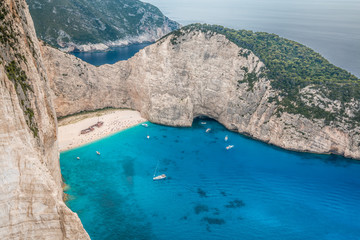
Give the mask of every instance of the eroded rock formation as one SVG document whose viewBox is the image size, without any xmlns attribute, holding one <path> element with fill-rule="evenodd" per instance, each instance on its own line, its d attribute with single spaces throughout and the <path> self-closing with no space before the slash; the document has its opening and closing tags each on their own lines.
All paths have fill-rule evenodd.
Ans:
<svg viewBox="0 0 360 240">
<path fill-rule="evenodd" d="M 360 135 L 359 127 L 350 127 L 345 124 L 326 124 L 322 119 L 308 119 L 301 115 L 277 111 L 277 104 L 272 100 L 279 93 L 271 87 L 271 81 L 261 74 L 264 64 L 251 52 L 246 57 L 238 52 L 245 52 L 222 35 L 193 30 L 176 37 L 171 35 L 144 49 L 127 61 L 122 61 L 115 64 L 96 67 L 83 62 L 73 56 L 44 45 L 40 45 L 36 37 L 31 18 L 24 0 L 2 0 L 0 7 L 0 108 L 1 112 L 0 119 L 0 239 L 89 239 L 77 215 L 68 209 L 62 199 L 62 183 L 58 157 L 56 116 L 63 116 L 87 110 L 93 110 L 108 107 L 138 109 L 143 116 L 153 122 L 176 126 L 190 126 L 195 117 L 205 115 L 217 120 L 229 129 L 284 148 L 300 151 L 340 154 L 349 157 L 360 159 Z M 305 88 L 300 91 L 304 96 L 304 101 L 311 99 L 320 106 L 330 100 L 310 88 Z M 333 102 L 323 105 L 335 111 L 341 103 Z M 245 81 L 249 72 L 257 76 L 256 81 Z M 351 106 L 359 106 L 358 100 L 353 100 L 346 111 L 351 115 Z"/>
<path fill-rule="evenodd" d="M 49 86 L 49 82 L 34 29 L 32 20 L 29 14 L 25 0 L 1 0 L 0 11 L 0 132 L 0 239 L 89 239 L 77 215 L 70 210 L 63 202 L 62 182 L 59 164 L 59 154 L 57 144 L 57 123 Z"/>
<path fill-rule="evenodd" d="M 360 159 L 360 133 L 359 128 L 350 128 L 345 125 L 328 125 L 321 119 L 308 119 L 299 114 L 292 114 L 284 112 L 276 112 L 277 106 L 271 99 L 278 94 L 271 86 L 270 80 L 262 77 L 251 83 L 243 80 L 247 73 L 254 73 L 259 77 L 264 65 L 253 53 L 245 57 L 240 54 L 243 50 L 227 39 L 223 35 L 198 31 L 190 31 L 176 38 L 171 35 L 144 49 L 127 61 L 122 61 L 112 65 L 104 65 L 98 68 L 88 64 L 76 58 L 49 47 L 43 47 L 46 65 L 54 94 L 55 107 L 58 116 L 63 116 L 86 110 L 91 110 L 108 107 L 123 108 L 132 108 L 140 111 L 143 117 L 157 123 L 175 126 L 191 126 L 194 117 L 205 115 L 217 120 L 229 129 L 287 149 L 320 153 L 333 153 Z M 307 91 L 307 97 L 317 98 L 316 93 L 311 94 Z"/>
</svg>

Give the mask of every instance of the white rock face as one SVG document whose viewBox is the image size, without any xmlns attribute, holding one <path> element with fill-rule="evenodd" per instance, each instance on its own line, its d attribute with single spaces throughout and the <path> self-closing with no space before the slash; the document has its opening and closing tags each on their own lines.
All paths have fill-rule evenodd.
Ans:
<svg viewBox="0 0 360 240">
<path fill-rule="evenodd" d="M 298 115 L 284 113 L 280 115 L 275 114 L 276 105 L 268 99 L 276 95 L 268 79 L 260 79 L 252 85 L 244 82 L 245 70 L 259 74 L 263 65 L 255 55 L 251 54 L 246 58 L 237 55 L 241 49 L 221 35 L 193 31 L 182 36 L 173 44 L 170 36 L 142 50 L 129 60 L 99 67 L 94 67 L 72 56 L 46 46 L 39 46 L 25 0 L 4 0 L 0 6 L 9 12 L 0 23 L 7 40 L 0 42 L 0 231 L 0 239 L 90 239 L 77 215 L 68 209 L 62 199 L 61 179 L 57 141 L 57 128 L 56 115 L 63 116 L 82 111 L 109 107 L 138 109 L 144 117 L 156 123 L 178 126 L 190 126 L 195 117 L 205 115 L 215 119 L 230 129 L 287 149 L 324 153 L 334 153 L 360 159 L 360 138 L 359 129 L 350 130 L 343 126 L 334 127 L 326 126 L 321 120 L 310 120 Z M 329 106 L 335 111 L 338 103 Z M 355 100 L 352 105 L 359 104 Z"/>
<path fill-rule="evenodd" d="M 108 41 L 104 43 L 88 44 L 83 44 L 79 45 L 72 42 L 66 43 L 64 44 L 66 47 L 61 48 L 62 51 L 67 52 L 71 52 L 76 50 L 79 51 L 84 52 L 99 51 L 103 51 L 107 50 L 111 47 L 116 47 L 127 46 L 132 44 L 136 44 L 150 42 L 154 42 L 158 39 L 170 32 L 171 32 L 171 29 L 166 25 L 164 25 L 164 26 L 160 28 L 156 28 L 156 32 L 155 30 L 141 34 L 137 36 L 133 37 L 128 37 L 114 41 Z"/>
<path fill-rule="evenodd" d="M 246 58 L 238 55 L 241 49 L 221 35 L 216 34 L 193 31 L 178 38 L 173 45 L 170 36 L 142 50 L 129 60 L 99 67 L 94 67 L 70 55 L 66 55 L 59 51 L 48 47 L 43 48 L 46 65 L 54 92 L 54 99 L 57 116 L 63 116 L 86 110 L 91 110 L 108 107 L 123 108 L 130 108 L 140 111 L 143 117 L 157 123 L 175 126 L 190 126 L 195 117 L 205 115 L 218 121 L 229 129 L 287 149 L 320 153 L 333 153 L 360 159 L 360 133 L 359 129 L 348 130 L 345 126 L 334 127 L 326 126 L 322 120 L 310 120 L 298 115 L 283 113 L 277 116 L 275 103 L 269 101 L 269 97 L 274 97 L 276 93 L 272 88 L 268 79 L 260 79 L 251 86 L 246 82 L 241 82 L 244 78 L 245 73 L 244 66 L 251 72 L 255 72 L 258 76 L 264 64 L 252 53 Z"/>
<path fill-rule="evenodd" d="M 7 10 L 8 14 L 0 22 L 1 27 L 8 26 L 6 32 L 10 34 L 5 42 L 0 42 L 0 175 L 0 239 L 89 239 L 77 215 L 70 210 L 64 203 L 62 199 L 63 195 L 57 141 L 57 123 L 53 103 L 51 98 L 47 74 L 44 68 L 39 46 L 25 0 L 3 0 L 0 7 Z M 25 82 L 31 88 L 26 90 L 19 79 L 15 81 L 13 77 L 8 77 L 9 72 L 15 71 L 13 67 L 11 71 L 9 66 L 14 66 L 19 70 L 17 77 L 22 70 L 22 76 L 27 76 Z M 28 126 L 34 127 L 32 132 Z"/>
</svg>

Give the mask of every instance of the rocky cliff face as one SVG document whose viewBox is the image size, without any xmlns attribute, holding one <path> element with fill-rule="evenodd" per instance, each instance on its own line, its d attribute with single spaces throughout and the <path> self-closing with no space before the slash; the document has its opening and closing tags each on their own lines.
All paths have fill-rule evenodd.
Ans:
<svg viewBox="0 0 360 240">
<path fill-rule="evenodd" d="M 0 239 L 89 239 L 77 215 L 69 210 L 62 200 L 62 183 L 59 164 L 59 156 L 57 144 L 57 123 L 47 75 L 31 18 L 24 0 L 1 0 L 0 9 L 0 142 Z"/>
<path fill-rule="evenodd" d="M 47 46 L 40 45 L 35 35 L 33 24 L 24 0 L 2 0 L 0 7 L 0 120 L 0 239 L 89 239 L 78 217 L 66 207 L 62 199 L 61 177 L 58 157 L 56 116 L 63 116 L 81 111 L 98 109 L 107 107 L 128 108 L 139 110 L 143 116 L 153 122 L 176 126 L 190 126 L 195 117 L 205 115 L 217 120 L 229 129 L 284 148 L 300 151 L 340 154 L 349 157 L 360 159 L 360 127 L 352 127 L 340 121 L 335 124 L 327 124 L 324 120 L 306 118 L 299 114 L 291 114 L 285 111 L 277 111 L 278 107 L 273 99 L 279 95 L 279 91 L 272 88 L 271 81 L 263 75 L 264 64 L 252 53 L 235 45 L 222 35 L 211 32 L 189 31 L 179 35 L 170 35 L 141 51 L 129 60 L 99 67 L 94 67 L 74 57 Z M 342 102 L 333 102 L 309 86 L 300 91 L 302 101 L 306 104 L 314 104 L 333 113 L 341 108 Z M 348 116 L 356 114 L 353 108 L 359 109 L 359 100 L 353 99 L 344 110 Z"/>
<path fill-rule="evenodd" d="M 92 110 L 106 107 L 129 108 L 139 110 L 143 116 L 153 122 L 175 126 L 190 126 L 195 117 L 205 115 L 218 121 L 229 129 L 287 149 L 320 153 L 333 153 L 360 159 L 360 128 L 350 128 L 346 125 L 327 125 L 322 119 L 308 119 L 301 115 L 277 111 L 278 107 L 273 99 L 280 93 L 271 87 L 271 81 L 261 75 L 264 65 L 254 53 L 240 54 L 247 51 L 227 40 L 225 36 L 211 32 L 191 31 L 178 36 L 171 35 L 144 49 L 127 61 L 122 61 L 115 64 L 96 67 L 89 65 L 70 55 L 65 55 L 59 51 L 48 47 L 44 47 L 44 54 L 54 94 L 55 107 L 58 116 L 63 116 L 85 110 Z M 307 99 L 319 99 L 317 93 L 305 88 L 303 92 Z M 249 73 L 256 74 L 256 81 L 249 81 Z M 321 102 L 328 101 L 324 97 Z"/>
<path fill-rule="evenodd" d="M 62 200 L 61 178 L 58 158 L 56 120 L 56 115 L 63 116 L 82 111 L 109 107 L 138 109 L 144 117 L 156 123 L 178 126 L 190 126 L 195 117 L 205 115 L 213 118 L 232 130 L 287 149 L 324 153 L 333 153 L 360 159 L 360 131 L 358 127 L 350 127 L 344 123 L 326 124 L 322 119 L 308 119 L 299 114 L 291 114 L 284 111 L 279 112 L 274 97 L 280 93 L 272 88 L 271 81 L 262 74 L 264 65 L 257 56 L 235 45 L 222 35 L 211 32 L 191 31 L 178 35 L 171 35 L 144 49 L 129 60 L 99 67 L 94 67 L 72 56 L 38 43 L 30 16 L 24 0 L 2 0 L 0 7 L 0 118 L 0 148 L 2 152 L 0 156 L 0 239 L 89 239 L 78 217 L 68 209 Z M 336 111 L 341 102 L 333 102 L 309 87 L 301 90 L 303 101 Z M 352 100 L 345 110 L 349 116 L 353 114 L 352 107 L 358 108 L 359 104 L 358 100 Z M 256 80 L 249 79 L 249 74 L 256 75 Z"/>
<path fill-rule="evenodd" d="M 38 37 L 51 45 L 61 48 L 66 51 L 78 50 L 82 51 L 103 50 L 111 46 L 117 46 L 135 43 L 153 41 L 174 30 L 179 28 L 179 24 L 163 15 L 160 10 L 151 4 L 135 0 L 103 0 L 99 1 L 89 0 L 56 1 L 50 0 L 27 0 L 35 24 Z"/>
</svg>

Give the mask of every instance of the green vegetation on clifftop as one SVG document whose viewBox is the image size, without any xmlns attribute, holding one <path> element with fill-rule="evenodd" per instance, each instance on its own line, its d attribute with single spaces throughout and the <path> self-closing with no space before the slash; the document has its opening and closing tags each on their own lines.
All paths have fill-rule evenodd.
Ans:
<svg viewBox="0 0 360 240">
<path fill-rule="evenodd" d="M 81 45 L 86 44 L 104 43 L 121 39 L 125 39 L 145 34 L 156 35 L 159 28 L 166 28 L 170 31 L 177 29 L 179 24 L 169 19 L 161 13 L 161 11 L 153 5 L 136 0 L 104 0 L 100 1 L 88 0 L 63 0 L 59 1 L 37 0 L 27 0 L 30 12 L 34 21 L 36 31 L 39 38 L 52 45 L 58 47 L 65 47 L 71 44 Z"/>
<path fill-rule="evenodd" d="M 337 119 L 345 111 L 341 111 L 336 113 L 325 110 L 313 104 L 305 104 L 300 97 L 300 90 L 308 86 L 332 101 L 339 100 L 342 104 L 342 110 L 345 104 L 356 100 L 360 100 L 360 80 L 356 77 L 348 72 L 332 64 L 318 53 L 307 47 L 299 43 L 280 37 L 275 34 L 271 34 L 263 32 L 255 32 L 244 30 L 235 30 L 216 25 L 198 24 L 192 24 L 172 33 L 171 43 L 175 45 L 178 44 L 179 36 L 191 31 L 195 30 L 213 34 L 216 33 L 223 35 L 238 46 L 245 49 L 240 51 L 238 55 L 247 58 L 250 53 L 247 49 L 251 51 L 265 64 L 266 70 L 261 74 L 271 80 L 272 87 L 280 92 L 280 98 L 273 99 L 279 104 L 278 112 L 284 111 L 296 114 L 301 114 L 308 118 L 313 118 L 324 119 L 328 123 Z M 245 78 L 242 82 L 247 81 L 249 85 L 249 90 L 252 90 L 256 74 L 246 72 Z M 355 121 L 360 118 L 360 111 L 355 112 L 356 116 L 349 119 Z"/>
<path fill-rule="evenodd" d="M 8 78 L 14 85 L 17 96 L 19 100 L 20 106 L 23 111 L 27 125 L 32 132 L 35 138 L 38 136 L 38 128 L 36 122 L 34 119 L 35 114 L 32 108 L 30 99 L 33 92 L 31 85 L 31 81 L 24 70 L 27 66 L 27 59 L 22 53 L 24 49 L 20 49 L 18 46 L 23 36 L 15 26 L 14 20 L 15 16 L 19 15 L 15 5 L 12 9 L 12 13 L 7 9 L 11 8 L 5 3 L 0 6 L 0 65 L 4 64 L 4 69 Z M 36 57 L 34 53 L 33 44 L 29 36 L 26 35 L 29 50 L 32 51 L 34 58 Z"/>
</svg>

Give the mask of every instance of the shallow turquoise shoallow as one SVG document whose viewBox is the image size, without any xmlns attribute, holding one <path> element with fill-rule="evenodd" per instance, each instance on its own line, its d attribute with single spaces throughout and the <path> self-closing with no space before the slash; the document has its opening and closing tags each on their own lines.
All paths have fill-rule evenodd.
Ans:
<svg viewBox="0 0 360 240">
<path fill-rule="evenodd" d="M 175 128 L 148 123 L 149 127 L 138 126 L 124 131 L 89 145 L 62 153 L 60 158 L 63 177 L 70 188 L 67 192 L 70 196 L 68 206 L 79 215 L 85 228 L 93 240 L 108 239 L 157 239 L 161 240 L 206 239 L 280 240 L 306 239 L 360 240 L 360 165 L 358 161 L 332 156 L 290 152 L 250 139 L 228 131 L 214 120 L 195 120 L 192 128 Z M 155 168 L 159 162 L 158 174 L 165 173 L 168 177 L 165 181 L 152 181 Z M 229 145 L 235 146 L 229 150 L 224 149 Z M 229 135 L 229 140 L 225 142 L 225 135 Z M 204 132 L 208 128 L 212 128 L 209 133 Z M 96 150 L 102 154 L 97 156 Z"/>
</svg>

